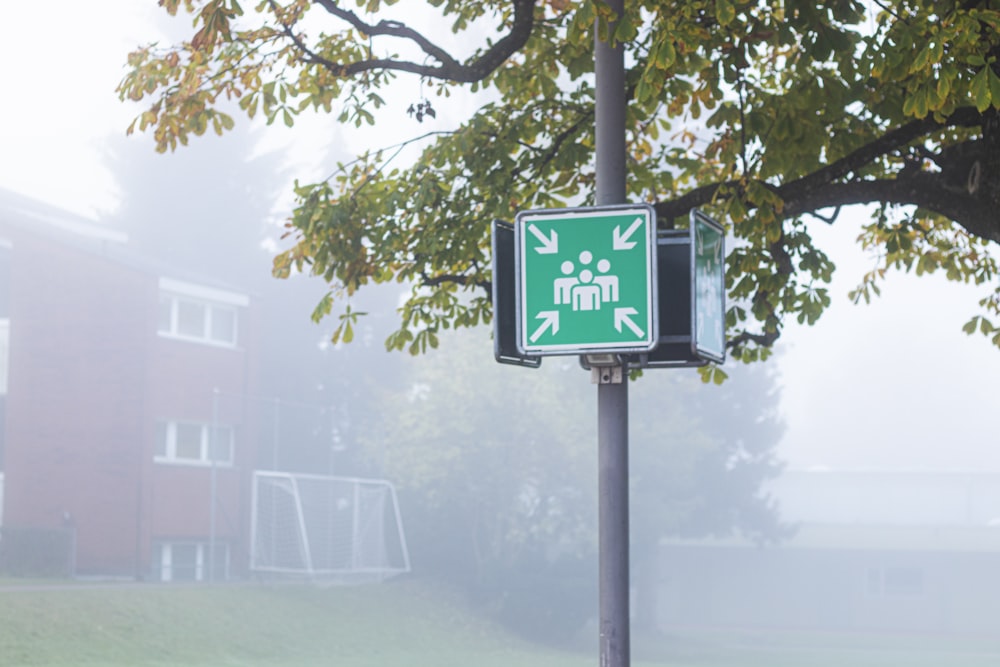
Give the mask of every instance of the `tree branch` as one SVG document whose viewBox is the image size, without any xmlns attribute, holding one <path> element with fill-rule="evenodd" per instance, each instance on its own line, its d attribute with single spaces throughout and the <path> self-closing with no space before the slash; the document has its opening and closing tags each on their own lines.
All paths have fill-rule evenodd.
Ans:
<svg viewBox="0 0 1000 667">
<path fill-rule="evenodd" d="M 536 174 L 541 172 L 558 154 L 562 146 L 571 138 L 576 135 L 583 129 L 585 124 L 592 120 L 594 115 L 594 107 L 590 106 L 587 110 L 581 111 L 576 120 L 553 137 L 552 141 L 545 150 L 537 149 L 539 157 L 535 166 Z M 512 180 L 518 178 L 521 170 L 516 168 L 511 173 Z"/>
<path fill-rule="evenodd" d="M 459 63 L 450 56 L 445 50 L 431 42 L 421 34 L 402 23 L 395 21 L 382 20 L 377 24 L 370 24 L 363 21 L 352 11 L 342 9 L 335 0 L 316 0 L 316 3 L 323 7 L 329 13 L 352 25 L 357 31 L 369 37 L 382 36 L 388 36 L 411 40 L 425 53 L 434 58 L 444 66 L 453 67 L 460 67 Z"/>
<path fill-rule="evenodd" d="M 855 176 L 878 159 L 901 150 L 920 138 L 947 127 L 983 127 L 986 117 L 973 108 L 960 108 L 943 121 L 927 118 L 913 121 L 894 129 L 847 155 L 811 173 L 782 185 L 764 184 L 782 199 L 784 205 L 780 211 L 774 211 L 778 222 L 828 208 L 838 208 L 852 204 L 885 203 L 917 206 L 952 220 L 975 236 L 1000 243 L 1000 223 L 988 198 L 965 186 L 966 173 L 949 173 L 952 168 L 943 152 L 936 159 L 942 171 L 933 172 L 903 168 L 893 178 L 843 181 L 848 177 Z M 737 192 L 743 185 L 740 181 L 731 180 L 700 186 L 673 200 L 657 203 L 654 207 L 663 226 L 672 226 L 674 219 L 683 216 L 695 207 L 709 203 L 724 191 Z M 737 352 L 749 343 L 764 347 L 770 347 L 780 336 L 780 319 L 769 302 L 770 292 L 761 289 L 753 297 L 754 303 L 766 305 L 763 332 L 741 331 L 727 342 L 727 347 Z M 789 254 L 782 237 L 769 247 L 776 274 L 787 278 L 795 272 L 794 262 Z M 979 140 L 970 140 L 947 148 L 953 154 L 972 153 L 983 150 Z M 1000 189 L 1000 174 L 991 174 L 997 185 Z"/>
<path fill-rule="evenodd" d="M 511 0 L 514 12 L 509 32 L 488 49 L 466 63 L 459 62 L 446 51 L 403 23 L 383 20 L 376 24 L 370 24 L 363 21 L 353 12 L 342 8 L 336 0 L 315 0 L 330 14 L 345 21 L 361 33 L 370 36 L 388 36 L 409 40 L 418 46 L 422 52 L 436 61 L 438 65 L 425 65 L 414 62 L 385 58 L 376 58 L 350 63 L 336 63 L 316 53 L 291 34 L 290 28 L 282 24 L 288 34 L 303 53 L 306 60 L 322 66 L 337 76 L 347 77 L 363 72 L 375 70 L 389 70 L 412 73 L 431 78 L 446 80 L 458 83 L 470 83 L 483 80 L 499 67 L 512 55 L 520 51 L 531 34 L 534 24 L 534 7 L 537 0 Z"/>
<path fill-rule="evenodd" d="M 777 188 L 778 193 L 787 201 L 799 198 L 814 189 L 833 182 L 850 174 L 855 173 L 876 160 L 905 146 L 911 142 L 936 130 L 948 127 L 974 127 L 980 125 L 983 117 L 974 107 L 964 107 L 957 110 L 943 122 L 938 122 L 931 116 L 911 122 L 887 132 L 877 139 L 867 144 L 838 160 L 810 174 Z"/>
<path fill-rule="evenodd" d="M 458 274 L 441 274 L 434 276 L 430 276 L 426 273 L 421 273 L 421 285 L 429 287 L 436 286 L 448 282 L 466 286 L 472 285 L 484 289 L 489 296 L 491 294 L 492 286 L 492 282 L 484 279 L 477 279 L 473 276 Z"/>
<path fill-rule="evenodd" d="M 767 184 L 785 203 L 779 217 L 786 219 L 830 207 L 886 201 L 890 203 L 917 205 L 953 219 L 975 235 L 1000 243 L 1000 229 L 985 207 L 968 193 L 951 188 L 940 173 L 918 172 L 911 175 L 901 171 L 896 179 L 864 180 L 841 182 L 836 181 L 859 171 L 876 160 L 901 149 L 920 137 L 946 127 L 977 127 L 983 122 L 983 115 L 970 106 L 957 110 L 942 123 L 930 117 L 914 121 L 887 132 L 879 138 L 826 166 L 807 175 L 779 186 Z M 739 181 L 731 180 L 701 186 L 673 200 L 657 203 L 654 207 L 665 226 L 672 226 L 672 220 L 688 213 L 691 209 L 711 202 L 721 190 L 741 187 Z"/>
<path fill-rule="evenodd" d="M 849 205 L 881 202 L 902 205 L 915 205 L 943 216 L 954 221 L 973 235 L 995 242 L 1000 243 L 1000 227 L 997 223 L 996 215 L 992 208 L 967 193 L 959 192 L 945 184 L 944 179 L 939 173 L 917 172 L 910 176 L 893 179 L 866 180 L 847 183 L 833 183 L 811 192 L 797 200 L 787 202 L 782 216 L 789 218 L 825 208 Z"/>
</svg>

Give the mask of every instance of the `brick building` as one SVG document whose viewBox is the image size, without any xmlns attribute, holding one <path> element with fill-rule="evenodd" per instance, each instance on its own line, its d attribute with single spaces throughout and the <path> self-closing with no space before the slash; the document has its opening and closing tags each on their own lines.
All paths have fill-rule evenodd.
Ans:
<svg viewBox="0 0 1000 667">
<path fill-rule="evenodd" d="M 221 578 L 246 568 L 249 483 L 254 465 L 253 427 L 243 397 L 251 393 L 255 375 L 254 305 L 249 295 L 202 277 L 188 276 L 131 252 L 124 235 L 23 197 L 0 191 L 0 493 L 0 566 L 14 571 L 55 570 L 81 575 L 134 577 L 164 580 Z"/>
</svg>

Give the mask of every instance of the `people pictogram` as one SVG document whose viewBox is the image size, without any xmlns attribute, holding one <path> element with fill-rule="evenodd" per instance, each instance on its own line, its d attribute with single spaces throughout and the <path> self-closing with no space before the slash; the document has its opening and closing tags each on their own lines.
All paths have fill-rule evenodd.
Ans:
<svg viewBox="0 0 1000 667">
<path fill-rule="evenodd" d="M 593 279 L 601 288 L 601 301 L 606 303 L 619 301 L 619 280 L 617 276 L 613 275 L 606 275 L 610 269 L 610 262 L 606 259 L 601 259 L 596 266 L 600 274 Z"/>
<path fill-rule="evenodd" d="M 555 305 L 570 305 L 574 311 L 585 311 L 600 310 L 602 303 L 611 303 L 619 301 L 619 276 L 609 274 L 612 265 L 608 259 L 600 259 L 596 265 L 598 276 L 589 267 L 593 260 L 593 254 L 585 249 L 577 256 L 581 269 L 575 276 L 576 264 L 570 260 L 563 261 L 560 267 L 563 277 L 556 278 L 553 283 L 553 297 Z"/>
<path fill-rule="evenodd" d="M 554 301 L 555 305 L 569 304 L 571 301 L 572 287 L 577 284 L 579 278 L 569 275 L 574 271 L 575 267 L 572 261 L 566 260 L 561 265 L 561 271 L 566 277 L 554 279 Z"/>
<path fill-rule="evenodd" d="M 572 306 L 574 311 L 587 311 L 600 309 L 601 299 L 601 290 L 600 286 L 592 282 L 594 277 L 592 272 L 588 269 L 582 269 L 579 275 L 579 283 L 572 288 Z"/>
</svg>

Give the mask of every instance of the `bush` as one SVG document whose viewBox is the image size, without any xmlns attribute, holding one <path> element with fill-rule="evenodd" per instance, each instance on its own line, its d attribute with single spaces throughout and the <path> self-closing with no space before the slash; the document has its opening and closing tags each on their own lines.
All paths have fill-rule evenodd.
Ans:
<svg viewBox="0 0 1000 667">
<path fill-rule="evenodd" d="M 529 639 L 560 642 L 570 639 L 584 627 L 585 623 L 597 613 L 597 569 L 593 558 L 566 557 L 551 561 L 540 557 L 524 559 L 515 566 L 498 573 L 482 586 L 479 598 L 492 610 L 499 621 L 512 630 Z"/>
<path fill-rule="evenodd" d="M 0 531 L 0 572 L 13 576 L 34 577 L 71 577 L 74 573 L 74 532 L 72 528 L 49 529 L 4 527 Z"/>
</svg>

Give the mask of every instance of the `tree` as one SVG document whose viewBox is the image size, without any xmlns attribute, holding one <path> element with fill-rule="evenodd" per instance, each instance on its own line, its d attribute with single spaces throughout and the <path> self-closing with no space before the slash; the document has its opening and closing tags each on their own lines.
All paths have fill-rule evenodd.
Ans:
<svg viewBox="0 0 1000 667">
<path fill-rule="evenodd" d="M 574 358 L 545 365 L 535 374 L 493 363 L 484 331 L 447 332 L 445 350 L 431 351 L 424 359 L 404 365 L 408 382 L 378 398 L 385 408 L 380 429 L 366 434 L 365 448 L 382 473 L 399 487 L 415 569 L 460 585 L 518 630 L 550 636 L 579 629 L 596 605 L 596 470 L 592 429 L 594 402 L 590 384 L 572 381 L 585 376 Z M 783 537 L 784 525 L 761 484 L 779 472 L 774 454 L 781 432 L 774 378 L 764 364 L 740 368 L 722 388 L 702 384 L 692 372 L 652 373 L 634 388 L 630 450 L 634 464 L 630 487 L 633 504 L 631 540 L 636 567 L 639 617 L 652 618 L 647 605 L 653 601 L 641 584 L 645 564 L 655 562 L 661 538 L 741 534 L 763 542 Z"/>
<path fill-rule="evenodd" d="M 129 245 L 141 253 L 185 273 L 212 279 L 234 288 L 256 292 L 270 284 L 270 256 L 261 246 L 266 237 L 276 235 L 277 229 L 267 221 L 281 191 L 274 178 L 281 173 L 281 166 L 273 155 L 252 156 L 256 139 L 253 133 L 242 127 L 224 140 L 203 141 L 190 150 L 167 159 L 152 152 L 149 143 L 115 139 L 105 147 L 106 159 L 115 176 L 122 199 L 113 222 L 129 235 Z"/>
<path fill-rule="evenodd" d="M 979 311 L 964 327 L 967 332 L 981 331 L 1000 346 L 1000 294 L 995 253 L 1000 227 L 1000 4 L 994 0 L 832 0 L 634 0 L 610 34 L 611 10 L 600 0 L 430 0 L 428 5 L 462 42 L 480 44 L 466 59 L 441 47 L 440 35 L 417 31 L 388 0 L 263 0 L 249 13 L 235 0 L 161 0 L 168 12 L 194 15 L 192 38 L 170 47 L 146 46 L 132 52 L 119 95 L 146 104 L 130 128 L 153 132 L 159 150 L 172 149 L 211 128 L 220 134 L 235 122 L 220 105 L 234 97 L 244 112 L 291 124 L 307 108 L 329 112 L 354 125 L 399 121 L 403 108 L 386 102 L 399 77 L 418 77 L 429 95 L 403 102 L 414 121 L 429 121 L 454 92 L 477 94 L 478 108 L 459 126 L 421 136 L 423 150 L 411 167 L 392 167 L 393 150 L 367 150 L 326 181 L 297 186 L 298 205 L 287 225 L 296 245 L 276 258 L 275 272 L 285 277 L 295 267 L 322 277 L 335 293 L 393 279 L 414 284 L 388 347 L 420 352 L 434 346 L 441 328 L 473 325 L 489 317 L 488 229 L 491 218 L 510 219 L 517 210 L 593 202 L 593 32 L 625 45 L 627 63 L 629 190 L 631 198 L 654 204 L 662 227 L 673 227 L 694 207 L 703 207 L 728 220 L 739 243 L 728 259 L 728 345 L 732 356 L 749 361 L 767 355 L 788 317 L 813 324 L 830 301 L 826 288 L 835 267 L 809 234 L 810 225 L 834 223 L 842 207 L 873 203 L 876 211 L 858 241 L 878 254 L 878 263 L 853 294 L 869 301 L 889 268 L 925 273 L 941 270 L 952 280 L 988 286 Z M 317 313 L 332 313 L 332 298 L 323 299 Z"/>
<path fill-rule="evenodd" d="M 159 262 L 170 276 L 249 293 L 254 305 L 254 323 L 242 332 L 255 336 L 253 370 L 255 389 L 245 398 L 260 424 L 258 466 L 317 473 L 360 474 L 358 433 L 380 418 L 370 396 L 379 388 L 391 385 L 395 376 L 385 370 L 392 360 L 375 338 L 384 338 L 392 328 L 382 317 L 370 317 L 357 332 L 358 341 L 349 354 L 326 344 L 331 332 L 304 316 L 323 295 L 322 285 L 301 275 L 281 282 L 271 277 L 271 255 L 262 245 L 281 232 L 270 219 L 281 189 L 276 177 L 283 169 L 274 154 L 256 154 L 258 134 L 240 127 L 224 139 L 213 137 L 169 158 L 152 152 L 148 143 L 121 138 L 107 145 L 107 159 L 117 179 L 122 200 L 113 222 L 129 234 L 129 245 L 142 255 Z M 364 311 L 388 311 L 398 299 L 399 286 L 389 285 L 354 298 L 354 305 Z M 206 406 L 212 398 L 206 387 Z"/>
<path fill-rule="evenodd" d="M 583 391 L 588 385 L 568 382 L 568 373 L 579 379 L 582 373 L 575 361 L 548 365 L 539 376 L 494 364 L 482 330 L 448 334 L 448 351 L 435 351 L 417 363 L 404 364 L 405 383 L 397 389 L 384 392 L 376 401 L 385 408 L 380 428 L 366 435 L 365 447 L 382 474 L 396 482 L 407 501 L 408 516 L 427 516 L 427 521 L 408 520 L 408 532 L 414 534 L 414 559 L 441 570 L 458 582 L 478 586 L 542 547 L 555 559 L 563 554 L 576 555 L 593 537 L 592 509 L 596 503 L 589 477 L 593 464 L 589 419 L 585 418 L 592 401 Z"/>
</svg>

